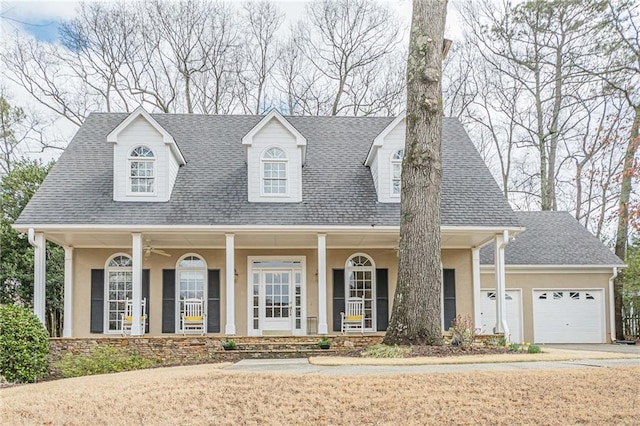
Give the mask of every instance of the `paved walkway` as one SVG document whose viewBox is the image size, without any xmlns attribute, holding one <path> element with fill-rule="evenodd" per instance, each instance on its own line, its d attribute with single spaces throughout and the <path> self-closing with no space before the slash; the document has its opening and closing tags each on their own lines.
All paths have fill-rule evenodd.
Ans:
<svg viewBox="0 0 640 426">
<path fill-rule="evenodd" d="M 640 344 L 631 345 L 623 344 L 550 344 L 545 346 L 553 348 L 573 350 L 595 351 L 602 352 L 608 352 L 632 354 L 637 354 L 640 358 Z"/>
<path fill-rule="evenodd" d="M 537 370 L 566 369 L 601 368 L 630 366 L 640 366 L 640 359 L 581 360 L 569 361 L 554 361 L 478 364 L 438 365 L 392 366 L 321 366 L 309 364 L 306 358 L 300 359 L 276 359 L 244 360 L 224 369 L 232 371 L 272 373 L 336 375 L 392 374 L 441 373 L 470 372 L 475 371 L 514 371 Z"/>
</svg>

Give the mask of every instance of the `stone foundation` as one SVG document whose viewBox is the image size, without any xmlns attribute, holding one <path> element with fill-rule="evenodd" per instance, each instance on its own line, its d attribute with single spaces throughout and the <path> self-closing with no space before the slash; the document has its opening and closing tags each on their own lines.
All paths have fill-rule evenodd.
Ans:
<svg viewBox="0 0 640 426">
<path fill-rule="evenodd" d="M 92 338 L 50 338 L 50 352 L 49 359 L 52 364 L 58 361 L 66 354 L 81 355 L 89 355 L 98 347 L 111 347 L 116 348 L 128 354 L 137 354 L 145 358 L 152 359 L 164 365 L 185 364 L 204 362 L 218 362 L 235 361 L 245 358 L 281 358 L 328 354 L 335 355 L 340 353 L 381 343 L 383 335 L 332 335 L 327 338 L 333 343 L 330 350 L 321 350 L 316 346 L 320 339 L 316 336 L 232 337 L 238 346 L 234 351 L 225 351 L 222 346 L 225 337 L 195 336 L 128 337 L 108 336 Z"/>
</svg>

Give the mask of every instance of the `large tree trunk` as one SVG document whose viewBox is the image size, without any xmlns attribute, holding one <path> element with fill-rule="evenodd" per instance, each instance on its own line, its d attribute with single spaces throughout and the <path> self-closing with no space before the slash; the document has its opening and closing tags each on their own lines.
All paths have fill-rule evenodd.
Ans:
<svg viewBox="0 0 640 426">
<path fill-rule="evenodd" d="M 384 340 L 384 344 L 441 344 L 442 337 L 441 314 L 441 299 L 442 277 L 440 232 L 441 216 L 441 191 L 442 171 L 441 162 L 442 110 L 441 77 L 444 28 L 447 0 L 414 0 L 407 73 L 407 121 L 405 151 L 402 169 L 402 185 L 398 282 L 389 326 Z"/>
<path fill-rule="evenodd" d="M 640 104 L 635 107 L 634 120 L 632 126 L 629 140 L 625 154 L 623 166 L 623 172 L 619 202 L 617 233 L 616 234 L 615 254 L 621 259 L 625 261 L 627 248 L 629 223 L 629 210 L 628 205 L 631 192 L 632 179 L 634 174 L 635 158 L 637 152 L 640 145 L 640 137 L 639 133 L 640 123 Z M 614 295 L 616 334 L 616 339 L 620 340 L 624 340 L 622 321 L 622 309 L 623 303 L 622 296 L 623 284 L 624 280 L 622 271 L 621 270 L 614 282 Z"/>
</svg>

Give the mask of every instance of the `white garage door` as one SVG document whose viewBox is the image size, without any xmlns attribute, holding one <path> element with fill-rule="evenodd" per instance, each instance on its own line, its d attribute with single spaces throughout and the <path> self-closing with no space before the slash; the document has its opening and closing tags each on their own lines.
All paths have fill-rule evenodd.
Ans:
<svg viewBox="0 0 640 426">
<path fill-rule="evenodd" d="M 510 336 L 510 341 L 519 343 L 522 342 L 522 337 L 521 290 L 507 290 L 505 294 L 506 300 L 506 317 L 509 328 Z M 495 290 L 482 290 L 481 293 L 481 334 L 493 334 L 493 329 L 496 324 L 496 294 Z"/>
<path fill-rule="evenodd" d="M 555 290 L 535 290 L 533 296 L 534 341 L 538 343 L 605 343 L 604 317 L 604 292 L 600 290 Z"/>
</svg>

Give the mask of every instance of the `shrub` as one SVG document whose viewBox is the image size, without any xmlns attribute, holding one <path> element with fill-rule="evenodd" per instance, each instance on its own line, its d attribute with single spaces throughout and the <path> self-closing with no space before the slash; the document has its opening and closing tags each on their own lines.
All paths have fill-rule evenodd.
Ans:
<svg viewBox="0 0 640 426">
<path fill-rule="evenodd" d="M 156 361 L 144 358 L 136 354 L 127 354 L 120 350 L 110 347 L 98 347 L 89 355 L 78 355 L 68 354 L 64 355 L 60 361 L 55 363 L 54 367 L 59 373 L 64 378 L 111 373 L 148 368 L 157 365 Z"/>
<path fill-rule="evenodd" d="M 236 342 L 234 340 L 227 338 L 222 342 L 222 345 L 225 350 L 235 350 L 237 346 Z"/>
<path fill-rule="evenodd" d="M 509 346 L 509 350 L 513 352 L 518 352 L 520 349 L 520 345 L 517 343 L 511 343 Z"/>
<path fill-rule="evenodd" d="M 458 315 L 452 322 L 449 330 L 452 332 L 452 344 L 461 346 L 464 348 L 470 348 L 475 340 L 475 331 L 473 321 L 469 315 L 464 316 Z"/>
<path fill-rule="evenodd" d="M 323 336 L 321 340 L 316 345 L 322 349 L 328 349 L 331 347 L 332 343 L 328 339 L 326 336 Z"/>
<path fill-rule="evenodd" d="M 35 315 L 26 309 L 15 305 L 0 306 L 0 375 L 10 382 L 33 382 L 48 374 L 49 337 L 46 330 Z"/>
<path fill-rule="evenodd" d="M 378 344 L 369 348 L 362 353 L 362 357 L 381 358 L 403 358 L 407 356 L 411 351 L 410 347 L 400 347 L 396 345 L 392 346 L 388 346 L 383 344 Z"/>
<path fill-rule="evenodd" d="M 535 345 L 529 345 L 528 349 L 528 353 L 533 354 L 539 353 L 541 352 L 541 348 L 539 346 Z"/>
</svg>

